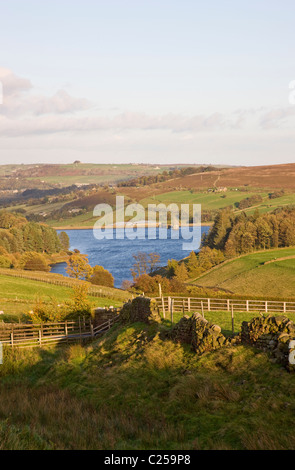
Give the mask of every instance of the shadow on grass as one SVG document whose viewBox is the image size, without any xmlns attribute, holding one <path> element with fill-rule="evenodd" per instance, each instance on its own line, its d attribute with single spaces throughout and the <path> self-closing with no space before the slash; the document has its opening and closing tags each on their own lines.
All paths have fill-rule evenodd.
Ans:
<svg viewBox="0 0 295 470">
<path fill-rule="evenodd" d="M 199 357 L 193 353 L 188 345 L 177 344 L 166 338 L 171 325 L 168 320 L 158 324 L 137 323 L 124 325 L 116 324 L 107 334 L 84 346 L 77 344 L 58 346 L 54 348 L 31 351 L 14 351 L 10 353 L 11 366 L 1 378 L 0 395 L 0 420 L 10 420 L 12 437 L 4 446 L 44 448 L 89 449 L 255 449 L 292 448 L 295 444 L 295 434 L 293 422 L 295 406 L 295 378 L 270 363 L 266 354 L 242 346 L 225 348 Z M 29 434 L 21 439 L 27 425 Z M 282 432 L 287 428 L 289 433 Z"/>
</svg>

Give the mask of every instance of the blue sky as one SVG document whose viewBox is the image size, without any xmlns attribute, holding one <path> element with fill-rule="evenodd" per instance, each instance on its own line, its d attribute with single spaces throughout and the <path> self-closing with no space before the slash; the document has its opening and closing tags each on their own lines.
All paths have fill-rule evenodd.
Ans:
<svg viewBox="0 0 295 470">
<path fill-rule="evenodd" d="M 294 46 L 294 23 L 295 3 L 288 0 L 225 1 L 171 0 L 120 0 L 74 1 L 64 0 L 45 2 L 29 0 L 1 0 L 0 7 L 2 21 L 0 33 L 0 80 L 3 85 L 3 103 L 0 107 L 0 163 L 69 162 L 78 159 L 87 162 L 107 163 L 111 162 L 198 163 L 252 165 L 294 162 L 295 134 L 295 106 L 289 103 L 289 83 L 295 79 Z"/>
</svg>

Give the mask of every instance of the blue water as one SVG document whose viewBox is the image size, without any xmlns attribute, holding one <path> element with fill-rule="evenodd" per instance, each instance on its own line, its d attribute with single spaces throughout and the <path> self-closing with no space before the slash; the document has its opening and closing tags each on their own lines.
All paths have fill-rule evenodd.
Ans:
<svg viewBox="0 0 295 470">
<path fill-rule="evenodd" d="M 139 252 L 143 252 L 147 253 L 156 252 L 160 254 L 160 266 L 166 266 L 169 259 L 174 259 L 179 260 L 189 255 L 191 250 L 183 250 L 183 240 L 180 229 L 179 234 L 179 238 L 171 239 L 171 229 L 167 230 L 168 239 L 158 239 L 159 230 L 157 228 L 157 239 L 148 239 L 147 234 L 147 229 L 142 228 L 144 239 L 139 239 L 131 240 L 125 236 L 125 239 L 116 239 L 115 234 L 113 239 L 108 239 L 98 240 L 94 237 L 93 230 L 64 230 L 68 235 L 70 239 L 70 250 L 78 249 L 82 253 L 88 255 L 90 266 L 101 265 L 113 274 L 115 287 L 120 288 L 123 280 L 132 280 L 131 269 L 134 262 L 133 255 Z M 67 275 L 65 271 L 66 263 L 60 263 L 52 267 L 51 272 Z M 210 226 L 201 227 L 202 233 L 208 233 Z M 122 231 L 123 234 L 123 229 L 117 229 Z"/>
</svg>

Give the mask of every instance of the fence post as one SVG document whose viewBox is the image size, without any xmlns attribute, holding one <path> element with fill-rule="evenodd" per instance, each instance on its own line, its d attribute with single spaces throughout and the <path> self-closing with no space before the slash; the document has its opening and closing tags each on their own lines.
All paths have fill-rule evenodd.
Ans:
<svg viewBox="0 0 295 470">
<path fill-rule="evenodd" d="M 210 300 L 208 297 L 208 312 L 210 312 Z"/>
<path fill-rule="evenodd" d="M 164 302 L 164 298 L 162 295 L 162 305 L 163 317 L 165 320 L 165 307 Z"/>
<path fill-rule="evenodd" d="M 43 331 L 39 330 L 39 344 L 41 348 L 42 342 L 42 332 Z"/>
<path fill-rule="evenodd" d="M 232 324 L 232 334 L 234 337 L 234 305 L 232 304 L 231 312 Z"/>
<path fill-rule="evenodd" d="M 173 308 L 174 300 L 172 297 L 171 302 L 170 306 L 171 304 L 171 327 L 173 324 Z"/>
<path fill-rule="evenodd" d="M 81 320 L 79 315 L 79 330 L 80 342 L 81 340 Z"/>
<path fill-rule="evenodd" d="M 67 320 L 66 322 L 65 320 L 65 334 L 67 337 L 68 333 Z"/>
<path fill-rule="evenodd" d="M 269 302 L 265 301 L 265 313 L 269 312 L 268 311 L 268 303 Z"/>
<path fill-rule="evenodd" d="M 246 311 L 249 312 L 249 300 L 246 300 Z"/>
<path fill-rule="evenodd" d="M 188 312 L 190 312 L 190 296 L 188 299 Z"/>
<path fill-rule="evenodd" d="M 201 308 L 203 319 L 204 317 L 204 310 L 203 301 L 201 301 Z"/>
<path fill-rule="evenodd" d="M 93 325 L 91 322 L 90 325 L 91 337 L 94 337 Z"/>
<path fill-rule="evenodd" d="M 14 344 L 14 338 L 13 331 L 12 329 L 11 336 L 11 345 L 13 348 Z"/>
<path fill-rule="evenodd" d="M 185 311 L 185 300 L 183 299 L 182 303 L 182 307 L 183 315 L 184 317 Z"/>
<path fill-rule="evenodd" d="M 227 299 L 227 310 L 230 311 L 230 301 L 231 300 Z"/>
</svg>

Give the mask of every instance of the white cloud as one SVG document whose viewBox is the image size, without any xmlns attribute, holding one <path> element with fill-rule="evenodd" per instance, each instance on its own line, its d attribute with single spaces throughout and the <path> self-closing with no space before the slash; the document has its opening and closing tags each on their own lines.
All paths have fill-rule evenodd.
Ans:
<svg viewBox="0 0 295 470">
<path fill-rule="evenodd" d="M 29 80 L 17 76 L 11 71 L 0 67 L 0 78 L 3 88 L 3 103 L 0 107 L 0 114 L 9 118 L 24 118 L 31 115 L 36 116 L 47 114 L 57 115 L 61 114 L 72 113 L 90 108 L 91 104 L 85 99 L 71 97 L 65 90 L 58 90 L 53 96 L 37 95 L 33 86 Z"/>
<path fill-rule="evenodd" d="M 295 116 L 295 106 L 291 106 L 286 107 L 276 108 L 268 111 L 264 113 L 261 117 L 260 123 L 262 128 L 267 129 L 269 129 L 283 126 L 283 125 L 288 123 L 288 120 L 291 116 L 291 118 Z"/>
<path fill-rule="evenodd" d="M 3 86 L 3 90 L 6 97 L 10 97 L 17 94 L 21 92 L 27 91 L 33 88 L 32 83 L 27 79 L 20 77 L 16 76 L 11 70 L 1 67 L 0 68 L 0 80 Z"/>
<path fill-rule="evenodd" d="M 233 136 L 238 132 L 251 129 L 256 131 L 262 128 L 266 130 L 271 128 L 285 126 L 295 114 L 295 106 L 272 109 L 239 109 L 229 113 L 196 114 L 192 116 L 171 113 L 162 115 L 150 115 L 143 112 L 124 112 L 110 117 L 106 115 L 102 116 L 94 113 L 94 106 L 86 99 L 73 97 L 64 90 L 59 90 L 52 97 L 36 93 L 36 89 L 29 80 L 18 76 L 8 69 L 0 68 L 0 80 L 3 84 L 4 96 L 3 105 L 0 105 L 0 136 L 4 137 L 54 135 L 64 133 L 73 133 L 78 134 L 103 131 L 119 133 L 125 131 L 167 131 L 173 134 L 182 133 L 184 139 L 191 139 L 194 134 L 210 134 L 214 135 L 231 132 Z"/>
</svg>

